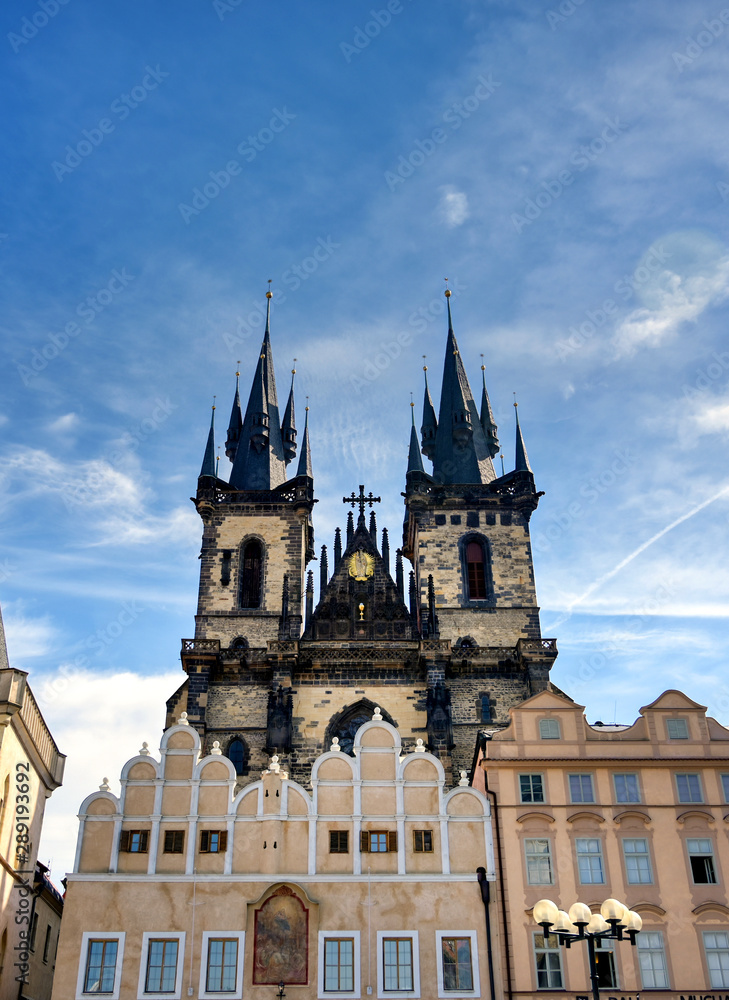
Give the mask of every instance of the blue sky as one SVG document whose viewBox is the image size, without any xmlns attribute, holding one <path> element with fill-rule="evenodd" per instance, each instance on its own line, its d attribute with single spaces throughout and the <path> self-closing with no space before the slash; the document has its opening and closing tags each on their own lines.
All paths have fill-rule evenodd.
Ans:
<svg viewBox="0 0 729 1000">
<path fill-rule="evenodd" d="M 79 801 L 108 774 L 116 790 L 121 763 L 161 733 L 165 699 L 182 680 L 178 642 L 193 632 L 201 527 L 191 503 L 216 393 L 221 442 L 239 358 L 246 395 L 259 347 L 266 280 L 275 290 L 272 330 L 280 395 L 296 356 L 298 418 L 309 395 L 318 546 L 346 516 L 339 498 L 363 482 L 383 498 L 377 520 L 399 538 L 412 390 L 420 403 L 424 354 L 437 394 L 445 340 L 443 277 L 450 278 L 456 335 L 475 392 L 483 359 L 508 471 L 513 465 L 513 391 L 542 501 L 531 523 L 544 634 L 560 642 L 553 680 L 586 706 L 589 720 L 629 722 L 666 687 L 679 687 L 729 724 L 729 683 L 726 678 L 729 356 L 727 337 L 729 163 L 726 117 L 728 27 L 719 4 L 670 0 L 657 4 L 527 0 L 256 5 L 247 0 L 150 2 L 22 1 L 0 11 L 4 132 L 0 226 L 4 392 L 0 405 L 2 537 L 0 591 L 12 663 L 30 671 L 31 683 L 68 762 L 67 785 L 51 799 L 41 853 L 59 879 L 71 864 Z"/>
</svg>

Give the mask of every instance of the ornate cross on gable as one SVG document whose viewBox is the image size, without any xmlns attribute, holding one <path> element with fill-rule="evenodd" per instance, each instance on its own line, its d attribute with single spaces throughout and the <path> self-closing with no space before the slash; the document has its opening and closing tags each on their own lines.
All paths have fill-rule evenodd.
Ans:
<svg viewBox="0 0 729 1000">
<path fill-rule="evenodd" d="M 359 496 L 355 495 L 354 490 L 350 497 L 342 497 L 342 502 L 354 506 L 359 505 L 360 511 L 360 517 L 364 518 L 365 505 L 369 504 L 371 508 L 375 502 L 381 502 L 381 498 L 373 496 L 372 491 L 365 497 L 364 490 L 364 485 L 359 485 Z"/>
</svg>

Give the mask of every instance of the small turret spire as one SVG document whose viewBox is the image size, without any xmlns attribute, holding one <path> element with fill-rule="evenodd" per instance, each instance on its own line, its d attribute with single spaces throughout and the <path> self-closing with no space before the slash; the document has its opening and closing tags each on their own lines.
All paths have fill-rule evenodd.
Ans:
<svg viewBox="0 0 729 1000">
<path fill-rule="evenodd" d="M 347 546 L 351 543 L 354 533 L 354 527 L 353 512 L 349 510 L 347 518 L 346 536 Z M 360 517 L 364 524 L 364 515 L 360 513 Z"/>
<path fill-rule="evenodd" d="M 516 399 L 516 393 L 514 393 L 514 404 L 516 420 L 516 442 L 515 471 L 519 472 L 521 471 L 532 472 L 529 462 L 520 425 L 518 413 L 518 403 Z"/>
<path fill-rule="evenodd" d="M 342 547 L 341 530 L 338 526 L 335 530 L 334 551 L 334 571 L 336 572 L 340 564 L 342 555 Z"/>
<path fill-rule="evenodd" d="M 486 439 L 489 452 L 492 459 L 498 454 L 499 448 L 499 442 L 497 434 L 497 427 L 486 388 L 485 375 L 485 367 L 482 354 L 481 356 L 482 360 L 481 368 L 482 374 L 482 392 L 480 420 Z"/>
<path fill-rule="evenodd" d="M 322 545 L 321 549 L 320 568 L 320 600 L 328 584 L 329 577 L 328 572 L 328 557 L 326 545 Z"/>
<path fill-rule="evenodd" d="M 232 463 L 235 459 L 238 445 L 243 424 L 243 419 L 239 391 L 240 361 L 237 361 L 236 386 L 227 434 L 225 449 L 227 457 Z"/>
<path fill-rule="evenodd" d="M 310 451 L 310 447 L 308 427 L 308 418 L 309 406 L 305 406 L 305 424 L 304 431 L 301 454 L 300 454 L 297 472 L 297 476 L 306 476 L 313 480 L 313 475 Z"/>
<path fill-rule="evenodd" d="M 294 366 L 291 371 L 292 376 L 290 390 L 281 428 L 284 452 L 284 458 L 287 465 L 292 461 L 296 454 L 297 449 L 296 438 L 297 434 L 295 426 L 294 393 L 294 380 L 296 372 L 296 358 L 293 358 Z"/>
<path fill-rule="evenodd" d="M 425 363 L 423 366 L 425 386 L 424 391 L 423 412 L 421 430 L 421 437 L 422 451 L 428 459 L 433 460 L 435 453 L 435 444 L 437 429 L 437 420 L 432 400 L 429 389 L 427 373 L 428 367 Z M 423 361 L 427 359 L 423 354 Z"/>
<path fill-rule="evenodd" d="M 211 416 L 211 422 L 205 451 L 202 465 L 200 473 L 200 477 L 216 477 L 215 453 L 214 432 L 214 421 L 215 405 L 213 402 Z"/>
<path fill-rule="evenodd" d="M 390 553 L 388 532 L 387 528 L 383 528 L 382 533 L 382 538 L 381 551 L 383 563 L 388 574 L 390 573 Z"/>
<path fill-rule="evenodd" d="M 404 589 L 403 566 L 402 550 L 399 547 L 396 551 L 396 587 L 401 601 L 404 603 Z"/>
<path fill-rule="evenodd" d="M 411 393 L 411 400 L 410 404 L 411 410 L 411 427 L 407 473 L 424 473 L 424 469 L 417 434 L 414 417 L 414 404 Z"/>
</svg>

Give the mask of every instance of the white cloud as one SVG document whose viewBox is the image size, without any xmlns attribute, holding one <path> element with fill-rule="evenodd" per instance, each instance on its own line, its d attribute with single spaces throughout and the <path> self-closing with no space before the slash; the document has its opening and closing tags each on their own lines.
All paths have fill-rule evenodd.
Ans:
<svg viewBox="0 0 729 1000">
<path fill-rule="evenodd" d="M 49 425 L 49 430 L 54 433 L 64 433 L 75 429 L 78 425 L 79 419 L 77 414 L 71 412 L 60 417 L 53 421 Z"/>
<path fill-rule="evenodd" d="M 4 623 L 10 663 L 24 670 L 23 664 L 27 659 L 44 656 L 51 652 L 57 639 L 58 633 L 48 616 L 34 618 L 24 615 L 19 601 L 14 604 L 6 606 L 4 613 Z"/>
<path fill-rule="evenodd" d="M 694 414 L 693 420 L 699 433 L 704 434 L 719 433 L 729 431 L 729 402 L 722 403 L 710 403 L 704 406 Z"/>
<path fill-rule="evenodd" d="M 467 194 L 459 191 L 452 185 L 446 185 L 439 188 L 442 193 L 439 205 L 439 213 L 448 226 L 454 228 L 464 223 L 470 214 Z"/>
</svg>

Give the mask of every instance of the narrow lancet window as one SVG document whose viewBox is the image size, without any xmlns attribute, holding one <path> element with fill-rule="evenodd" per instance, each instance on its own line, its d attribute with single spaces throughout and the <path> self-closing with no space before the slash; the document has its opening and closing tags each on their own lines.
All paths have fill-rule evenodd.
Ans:
<svg viewBox="0 0 729 1000">
<path fill-rule="evenodd" d="M 252 540 L 244 545 L 242 556 L 241 591 L 240 607 L 248 610 L 261 607 L 262 561 L 262 547 L 260 541 Z"/>
<path fill-rule="evenodd" d="M 469 600 L 483 600 L 487 599 L 486 570 L 483 548 L 478 541 L 470 541 L 466 548 L 466 556 L 469 596 Z"/>
</svg>

